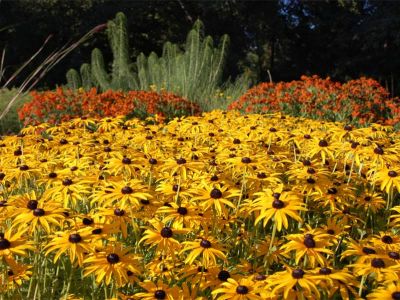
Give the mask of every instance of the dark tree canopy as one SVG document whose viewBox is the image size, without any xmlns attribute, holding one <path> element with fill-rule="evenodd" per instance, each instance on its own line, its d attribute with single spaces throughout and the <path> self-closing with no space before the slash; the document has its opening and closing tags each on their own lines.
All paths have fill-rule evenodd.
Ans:
<svg viewBox="0 0 400 300">
<path fill-rule="evenodd" d="M 243 72 L 248 72 L 254 83 L 269 80 L 268 71 L 272 76 L 273 81 L 298 79 L 302 74 L 326 76 L 342 81 L 363 76 L 373 77 L 381 82 L 393 94 L 400 95 L 400 58 L 398 54 L 400 49 L 400 7 L 396 1 L 369 1 L 365 0 L 313 1 L 288 0 L 274 1 L 243 1 L 235 0 L 205 1 L 169 0 L 159 1 L 129 1 L 85 0 L 76 1 L 62 0 L 24 0 L 4 1 L 0 2 L 0 50 L 6 48 L 6 75 L 11 73 L 35 52 L 41 45 L 48 35 L 54 35 L 43 56 L 71 40 L 77 39 L 96 25 L 104 23 L 113 18 L 117 12 L 122 11 L 127 15 L 132 59 L 141 52 L 148 54 L 152 51 L 161 53 L 164 42 L 168 40 L 177 43 L 184 42 L 187 33 L 198 18 L 205 24 L 206 34 L 213 36 L 217 41 L 225 32 L 230 36 L 231 42 L 227 65 L 224 76 L 233 78 Z M 108 62 L 111 54 L 106 35 L 99 33 L 64 59 L 39 85 L 43 88 L 50 88 L 65 83 L 65 71 L 79 66 L 90 58 L 91 50 L 96 47 L 101 48 Z"/>
</svg>

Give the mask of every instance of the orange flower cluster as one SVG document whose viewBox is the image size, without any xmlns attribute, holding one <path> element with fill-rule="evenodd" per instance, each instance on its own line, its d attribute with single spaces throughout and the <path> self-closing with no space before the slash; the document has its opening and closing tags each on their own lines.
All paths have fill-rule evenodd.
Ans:
<svg viewBox="0 0 400 300">
<path fill-rule="evenodd" d="M 87 117 L 96 118 L 109 117 L 121 115 L 130 115 L 138 117 L 146 117 L 150 115 L 157 115 L 159 120 L 173 118 L 171 117 L 191 114 L 196 115 L 200 113 L 200 108 L 195 104 L 185 99 L 168 92 L 138 91 L 132 91 L 126 92 L 110 90 L 99 94 L 95 88 L 88 91 L 80 90 L 66 90 L 58 88 L 54 91 L 49 91 L 41 92 L 35 91 L 31 92 L 32 101 L 25 104 L 18 112 L 20 120 L 26 125 L 36 125 L 40 123 L 47 122 L 53 124 L 57 124 L 61 122 L 70 120 L 77 117 Z"/>
<path fill-rule="evenodd" d="M 254 87 L 237 100 L 230 105 L 228 109 L 235 109 L 250 113 L 275 112 L 281 111 L 288 114 L 328 120 L 333 121 L 341 121 L 352 122 L 362 124 L 374 122 L 381 122 L 390 125 L 394 125 L 400 121 L 400 110 L 398 98 L 391 98 L 388 92 L 376 81 L 372 79 L 362 78 L 355 80 L 351 80 L 344 84 L 332 81 L 330 78 L 323 79 L 317 76 L 308 77 L 302 75 L 301 80 L 289 82 L 267 83 L 262 83 Z"/>
</svg>

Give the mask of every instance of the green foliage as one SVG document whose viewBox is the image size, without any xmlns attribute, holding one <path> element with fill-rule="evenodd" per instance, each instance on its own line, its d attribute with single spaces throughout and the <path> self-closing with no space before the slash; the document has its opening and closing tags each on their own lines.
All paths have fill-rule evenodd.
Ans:
<svg viewBox="0 0 400 300">
<path fill-rule="evenodd" d="M 6 116 L 0 121 L 0 134 L 17 133 L 23 127 L 18 117 L 17 111 L 22 105 L 30 100 L 30 96 L 27 94 L 21 94 Z M 18 93 L 18 89 L 8 89 L 2 88 L 4 89 L 0 89 L 0 111 L 3 111 L 13 97 Z"/>
<path fill-rule="evenodd" d="M 203 110 L 208 110 L 214 108 L 225 108 L 227 101 L 223 102 L 219 96 L 222 92 L 227 100 L 241 94 L 248 86 L 248 81 L 244 75 L 233 83 L 229 81 L 223 82 L 222 78 L 229 45 L 229 38 L 226 34 L 222 36 L 217 47 L 214 47 L 214 42 L 211 36 L 204 36 L 204 26 L 200 19 L 196 21 L 192 29 L 187 36 L 186 43 L 182 51 L 177 44 L 165 42 L 160 58 L 154 51 L 147 57 L 142 53 L 138 55 L 133 65 L 129 58 L 129 48 L 126 16 L 122 13 L 118 13 L 115 20 L 109 21 L 107 30 L 113 56 L 111 71 L 107 70 L 101 51 L 97 49 L 93 49 L 90 68 L 86 67 L 90 72 L 82 72 L 81 66 L 81 79 L 77 78 L 79 72 L 71 70 L 67 73 L 67 86 L 75 89 L 77 83 L 82 82 L 83 88 L 98 87 L 102 92 L 109 89 L 118 90 L 166 90 L 190 100 L 200 105 Z M 86 78 L 82 78 L 84 73 Z"/>
</svg>

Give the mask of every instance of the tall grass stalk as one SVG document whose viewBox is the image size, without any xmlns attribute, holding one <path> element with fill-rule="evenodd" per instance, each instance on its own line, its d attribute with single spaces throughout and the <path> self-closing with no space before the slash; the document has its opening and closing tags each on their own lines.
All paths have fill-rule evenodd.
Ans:
<svg viewBox="0 0 400 300">
<path fill-rule="evenodd" d="M 54 51 L 49 55 L 29 74 L 18 88 L 17 92 L 8 103 L 4 110 L 0 113 L 0 121 L 5 117 L 20 95 L 25 92 L 29 91 L 36 86 L 41 79 L 55 66 L 71 52 L 91 37 L 96 33 L 102 30 L 106 26 L 103 24 L 95 27 L 88 32 L 75 42 L 67 43 L 59 49 Z M 33 60 L 41 53 L 51 38 L 53 36 L 48 36 L 40 48 L 16 71 L 9 78 L 4 84 L 2 88 L 8 87 L 27 66 L 31 65 Z M 6 51 L 3 49 L 0 67 L 0 79 L 4 78 L 5 68 L 4 64 Z"/>
</svg>

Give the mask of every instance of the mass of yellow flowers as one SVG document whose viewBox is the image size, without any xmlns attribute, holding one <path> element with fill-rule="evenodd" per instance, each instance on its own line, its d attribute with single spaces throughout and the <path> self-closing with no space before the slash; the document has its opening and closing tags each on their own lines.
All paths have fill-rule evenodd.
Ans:
<svg viewBox="0 0 400 300">
<path fill-rule="evenodd" d="M 345 124 L 291 117 L 280 114 L 256 114 L 242 115 L 237 112 L 212 111 L 199 116 L 176 118 L 165 124 L 153 119 L 143 120 L 120 117 L 101 119 L 78 118 L 55 126 L 48 124 L 27 127 L 17 135 L 3 137 L 0 142 L 0 299 L 167 299 L 171 300 L 202 299 L 400 299 L 400 136 L 392 127 L 375 124 L 361 129 Z"/>
</svg>

